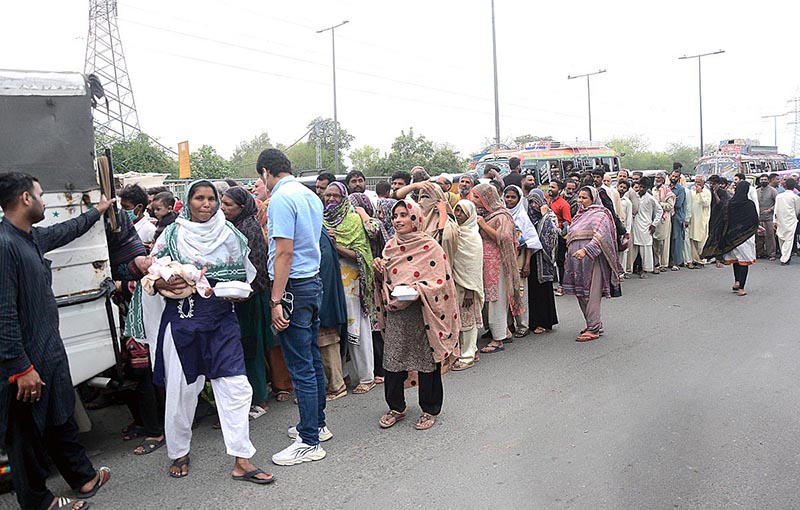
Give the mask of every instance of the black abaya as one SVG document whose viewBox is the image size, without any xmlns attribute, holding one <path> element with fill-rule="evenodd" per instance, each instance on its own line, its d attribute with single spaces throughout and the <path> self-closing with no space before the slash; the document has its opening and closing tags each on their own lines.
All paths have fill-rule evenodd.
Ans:
<svg viewBox="0 0 800 510">
<path fill-rule="evenodd" d="M 531 257 L 530 270 L 530 274 L 528 278 L 528 293 L 529 327 L 532 332 L 536 327 L 540 327 L 551 330 L 558 321 L 555 301 L 555 297 L 553 291 L 553 282 L 540 283 L 538 277 L 537 257 L 535 255 Z"/>
</svg>

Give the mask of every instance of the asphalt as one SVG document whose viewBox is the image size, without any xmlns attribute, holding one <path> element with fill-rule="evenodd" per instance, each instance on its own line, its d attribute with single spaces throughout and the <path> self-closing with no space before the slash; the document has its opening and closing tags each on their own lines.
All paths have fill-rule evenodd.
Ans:
<svg viewBox="0 0 800 510">
<path fill-rule="evenodd" d="M 603 301 L 605 336 L 590 344 L 573 341 L 583 322 L 574 297 L 556 298 L 561 323 L 549 334 L 526 337 L 509 345 L 504 353 L 487 355 L 471 370 L 445 375 L 445 405 L 437 425 L 425 432 L 412 428 L 418 411 L 415 390 L 407 390 L 411 418 L 386 431 L 376 425 L 385 408 L 381 388 L 361 397 L 352 395 L 328 405 L 328 422 L 335 438 L 323 444 L 329 455 L 322 461 L 290 467 L 270 466 L 270 456 L 290 443 L 284 431 L 298 420 L 294 404 L 273 402 L 265 416 L 251 424 L 251 437 L 258 451 L 253 461 L 273 471 L 279 481 L 266 487 L 232 481 L 220 431 L 212 430 L 208 418 L 194 431 L 192 472 L 186 479 L 169 479 L 165 448 L 142 458 L 130 454 L 134 445 L 120 441 L 119 430 L 128 419 L 123 406 L 92 412 L 95 428 L 82 437 L 94 464 L 111 466 L 113 480 L 92 500 L 93 508 L 120 509 L 304 508 L 583 509 L 787 509 L 800 507 L 798 379 L 800 374 L 797 316 L 799 264 L 786 267 L 761 261 L 751 269 L 745 298 L 731 293 L 731 268 L 680 271 L 623 282 L 623 298 Z M 16 508 L 12 493 L 0 497 L 0 508 Z M 50 482 L 52 489 L 67 491 L 57 475 Z"/>
</svg>

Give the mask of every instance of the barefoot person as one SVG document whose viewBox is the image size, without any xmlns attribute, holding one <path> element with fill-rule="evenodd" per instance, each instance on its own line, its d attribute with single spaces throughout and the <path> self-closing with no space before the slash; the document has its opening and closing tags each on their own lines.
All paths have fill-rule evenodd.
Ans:
<svg viewBox="0 0 800 510">
<path fill-rule="evenodd" d="M 256 451 L 249 438 L 249 414 L 253 391 L 247 379 L 239 325 L 232 303 L 213 295 L 202 295 L 189 289 L 185 279 L 174 276 L 167 281 L 160 279 L 155 282 L 155 289 L 173 296 L 186 295 L 180 299 L 142 296 L 141 286 L 137 288 L 128 322 L 133 338 L 147 338 L 144 322 L 155 320 L 141 313 L 143 299 L 166 299 L 158 334 L 154 382 L 166 389 L 166 409 L 165 434 L 169 458 L 174 460 L 168 474 L 175 478 L 186 477 L 189 471 L 192 428 L 198 396 L 208 378 L 213 389 L 227 453 L 235 458 L 232 475 L 235 480 L 264 484 L 273 482 L 274 478 L 252 464 L 250 460 Z M 228 281 L 253 281 L 257 271 L 248 258 L 247 239 L 227 221 L 220 207 L 219 192 L 209 180 L 199 180 L 190 184 L 186 191 L 185 206 L 176 222 L 168 226 L 153 248 L 153 254 L 159 258 L 168 256 L 173 260 L 204 270 L 210 285 Z"/>
<path fill-rule="evenodd" d="M 456 289 L 446 254 L 434 239 L 424 231 L 424 218 L 420 205 L 404 199 L 393 206 L 392 215 L 396 234 L 384 247 L 383 258 L 375 259 L 373 266 L 381 281 L 382 305 L 378 311 L 384 338 L 385 399 L 390 409 L 379 421 L 381 428 L 388 428 L 406 417 L 407 409 L 404 394 L 404 383 L 410 371 L 419 371 L 419 399 L 422 412 L 415 426 L 419 430 L 426 430 L 433 426 L 441 410 L 443 399 L 441 364 L 452 354 L 458 355 L 458 335 L 460 327 Z M 412 288 L 417 296 L 412 300 L 401 300 L 394 296 L 395 289 L 402 286 Z"/>
<path fill-rule="evenodd" d="M 75 396 L 66 353 L 58 328 L 59 312 L 51 289 L 52 277 L 49 264 L 42 255 L 68 243 L 86 233 L 112 203 L 103 196 L 96 207 L 73 219 L 45 228 L 32 226 L 44 219 L 43 191 L 37 179 L 27 174 L 11 172 L 0 174 L 0 204 L 5 216 L 0 225 L 0 437 L 5 441 L 18 503 L 23 510 L 88 508 L 86 501 L 54 496 L 46 486 L 49 469 L 48 455 L 64 479 L 83 498 L 90 498 L 110 479 L 110 469 L 103 467 L 96 471 L 78 439 L 78 426 L 74 418 Z"/>
</svg>

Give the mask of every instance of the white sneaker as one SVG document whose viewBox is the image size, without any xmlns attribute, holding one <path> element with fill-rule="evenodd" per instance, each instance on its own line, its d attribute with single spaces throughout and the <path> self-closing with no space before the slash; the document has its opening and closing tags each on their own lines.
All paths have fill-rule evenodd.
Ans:
<svg viewBox="0 0 800 510">
<path fill-rule="evenodd" d="M 319 441 L 324 442 L 329 440 L 333 438 L 333 435 L 326 425 L 323 427 L 319 428 Z M 297 438 L 299 434 L 296 426 L 289 428 L 287 433 L 290 438 L 295 439 Z"/>
<path fill-rule="evenodd" d="M 299 435 L 290 446 L 274 455 L 273 454 L 272 460 L 274 464 L 285 466 L 289 466 L 299 464 L 305 462 L 315 461 L 323 459 L 326 455 L 325 450 L 320 445 L 312 446 L 303 443 Z"/>
</svg>

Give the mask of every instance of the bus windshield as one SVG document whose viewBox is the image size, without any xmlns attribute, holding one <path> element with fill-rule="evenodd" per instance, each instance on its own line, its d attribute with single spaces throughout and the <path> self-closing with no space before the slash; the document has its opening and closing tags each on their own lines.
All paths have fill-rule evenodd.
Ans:
<svg viewBox="0 0 800 510">
<path fill-rule="evenodd" d="M 718 174 L 731 176 L 739 172 L 739 167 L 736 160 L 728 158 L 716 158 L 709 161 L 699 163 L 696 168 L 696 173 L 699 175 L 707 175 Z"/>
</svg>

